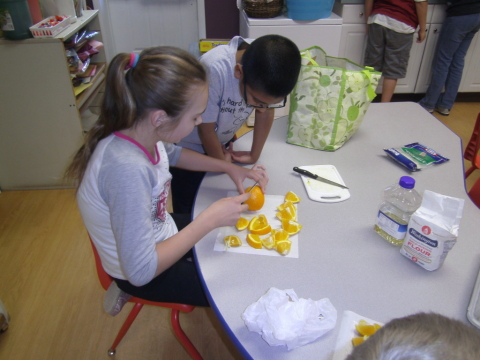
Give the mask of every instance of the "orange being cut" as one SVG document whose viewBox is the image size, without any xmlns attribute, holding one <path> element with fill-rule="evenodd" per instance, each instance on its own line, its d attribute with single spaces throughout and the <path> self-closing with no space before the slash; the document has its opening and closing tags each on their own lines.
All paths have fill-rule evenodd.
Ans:
<svg viewBox="0 0 480 360">
<path fill-rule="evenodd" d="M 297 203 L 301 201 L 301 200 L 294 192 L 290 191 L 285 195 L 285 201 L 288 201 L 293 203 Z"/>
<path fill-rule="evenodd" d="M 248 244 L 252 247 L 257 249 L 261 249 L 262 247 L 262 240 L 259 235 L 255 234 L 248 234 L 246 239 Z"/>
<path fill-rule="evenodd" d="M 242 245 L 242 241 L 241 240 L 238 236 L 234 235 L 229 235 L 224 238 L 224 242 L 227 247 L 238 247 Z"/>
<path fill-rule="evenodd" d="M 252 190 L 251 187 L 246 188 L 244 192 L 250 192 L 250 198 L 243 202 L 248 205 L 248 210 L 251 211 L 256 211 L 260 210 L 263 206 L 265 201 L 265 197 L 260 187 L 258 186 L 254 186 Z"/>
<path fill-rule="evenodd" d="M 265 216 L 266 215 L 258 215 L 260 216 L 255 216 L 250 222 L 248 226 L 248 230 L 253 234 L 261 235 L 265 235 L 271 232 L 271 227 L 268 223 L 268 221 Z"/>
<path fill-rule="evenodd" d="M 236 226 L 237 230 L 241 231 L 247 229 L 247 228 L 249 224 L 249 220 L 245 218 L 241 217 L 240 217 L 236 224 Z"/>
<path fill-rule="evenodd" d="M 282 220 L 282 227 L 288 234 L 293 235 L 297 233 L 302 229 L 302 225 L 297 222 L 294 220 Z"/>
</svg>

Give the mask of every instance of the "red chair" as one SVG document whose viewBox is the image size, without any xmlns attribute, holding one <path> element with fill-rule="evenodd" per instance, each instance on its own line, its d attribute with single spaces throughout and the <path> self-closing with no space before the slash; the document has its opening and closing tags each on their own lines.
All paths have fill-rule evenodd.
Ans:
<svg viewBox="0 0 480 360">
<path fill-rule="evenodd" d="M 173 309 L 171 310 L 171 323 L 175 334 L 180 342 L 185 348 L 193 360 L 202 360 L 202 357 L 186 335 L 182 329 L 179 320 L 179 311 L 186 313 L 190 313 L 194 310 L 195 306 L 180 304 L 155 302 L 142 299 L 136 297 L 132 297 L 127 301 L 135 304 L 118 334 L 113 344 L 108 351 L 108 355 L 112 356 L 115 354 L 116 348 L 127 332 L 138 314 L 144 305 L 149 305 Z M 108 289 L 113 280 L 111 276 L 106 273 L 103 267 L 97 250 L 94 244 L 90 239 L 94 254 L 97 272 L 102 287 L 106 290 Z"/>
<path fill-rule="evenodd" d="M 480 208 L 480 178 L 476 180 L 476 181 L 468 193 L 469 196 L 474 203 Z"/>
<path fill-rule="evenodd" d="M 475 170 L 480 168 L 480 153 L 479 155 L 480 147 L 480 113 L 479 113 L 473 130 L 471 138 L 466 148 L 464 153 L 464 157 L 467 161 L 471 161 L 472 165 L 465 173 L 465 179 Z"/>
</svg>

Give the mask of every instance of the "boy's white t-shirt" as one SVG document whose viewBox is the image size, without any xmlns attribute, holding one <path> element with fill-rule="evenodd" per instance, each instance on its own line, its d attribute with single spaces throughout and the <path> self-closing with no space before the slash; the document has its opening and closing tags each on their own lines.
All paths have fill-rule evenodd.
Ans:
<svg viewBox="0 0 480 360">
<path fill-rule="evenodd" d="M 227 45 L 221 45 L 214 48 L 202 56 L 200 60 L 202 64 L 206 67 L 209 81 L 209 97 L 206 110 L 202 115 L 203 123 L 216 123 L 216 132 L 220 143 L 224 144 L 233 138 L 236 132 L 248 118 L 254 109 L 246 106 L 243 96 L 240 91 L 239 81 L 234 75 L 234 68 L 236 64 L 236 55 L 239 45 L 244 41 L 251 43 L 254 39 L 245 39 L 239 36 L 235 36 Z M 180 141 L 177 145 L 194 150 L 201 153 L 205 153 L 200 139 L 198 133 L 198 129 L 196 126 L 191 133 Z"/>
<path fill-rule="evenodd" d="M 176 165 L 182 149 L 176 145 L 158 142 L 156 146 L 157 159 L 153 159 L 143 147 L 132 139 L 119 133 L 114 133 L 99 142 L 90 160 L 77 194 L 78 205 L 85 225 L 92 240 L 96 247 L 105 270 L 111 277 L 127 280 L 137 287 L 148 283 L 153 279 L 156 271 L 158 259 L 155 247 L 156 243 L 165 240 L 178 232 L 177 228 L 166 208 L 171 179 L 168 165 Z"/>
</svg>

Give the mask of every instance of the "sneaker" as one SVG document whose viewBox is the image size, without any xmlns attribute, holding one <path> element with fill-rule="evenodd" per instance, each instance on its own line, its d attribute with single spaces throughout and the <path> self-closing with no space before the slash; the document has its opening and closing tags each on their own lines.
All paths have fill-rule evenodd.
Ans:
<svg viewBox="0 0 480 360">
<path fill-rule="evenodd" d="M 104 309 L 109 315 L 114 316 L 118 314 L 131 297 L 132 296 L 128 294 L 119 289 L 115 281 L 113 281 L 109 287 L 105 294 L 104 301 Z"/>
<path fill-rule="evenodd" d="M 450 114 L 450 110 L 449 109 L 437 106 L 435 109 L 435 111 L 444 116 L 448 116 Z"/>
<path fill-rule="evenodd" d="M 428 113 L 432 114 L 434 111 L 435 110 L 431 108 L 427 108 L 422 105 L 419 103 L 418 104 L 424 108 Z"/>
</svg>

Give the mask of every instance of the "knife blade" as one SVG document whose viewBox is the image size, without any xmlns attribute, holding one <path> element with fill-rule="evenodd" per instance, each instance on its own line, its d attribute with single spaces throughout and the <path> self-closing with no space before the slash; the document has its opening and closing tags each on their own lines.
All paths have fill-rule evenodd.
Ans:
<svg viewBox="0 0 480 360">
<path fill-rule="evenodd" d="M 251 186 L 249 190 L 246 192 L 249 193 L 256 185 L 257 187 L 258 181 L 256 181 L 253 186 Z"/>
<path fill-rule="evenodd" d="M 348 187 L 325 178 L 319 176 L 306 170 L 298 168 L 299 167 L 294 167 L 293 170 L 298 173 L 300 173 L 300 174 L 311 178 L 328 184 L 339 187 L 344 189 L 348 189 Z"/>
</svg>

